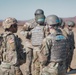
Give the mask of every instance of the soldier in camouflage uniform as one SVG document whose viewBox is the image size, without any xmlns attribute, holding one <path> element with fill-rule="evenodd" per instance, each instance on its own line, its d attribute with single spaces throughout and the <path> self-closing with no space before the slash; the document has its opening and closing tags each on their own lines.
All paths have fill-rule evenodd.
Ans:
<svg viewBox="0 0 76 75">
<path fill-rule="evenodd" d="M 40 48 L 42 40 L 43 40 L 46 35 L 45 34 L 46 29 L 45 28 L 45 16 L 43 15 L 38 15 L 40 16 L 36 16 L 35 20 L 37 24 L 37 26 L 31 30 L 32 35 L 31 38 L 31 42 L 34 48 L 33 51 L 33 57 L 32 70 L 33 75 L 40 75 L 40 63 L 38 58 L 39 56 L 38 52 L 41 50 Z"/>
<path fill-rule="evenodd" d="M 59 18 L 55 15 L 51 15 L 47 17 L 46 18 L 46 24 L 49 25 L 49 29 L 50 33 L 43 41 L 43 44 L 42 44 L 44 47 L 43 51 L 44 49 L 46 53 L 45 54 L 46 57 L 48 57 L 47 62 L 48 60 L 48 64 L 42 69 L 41 74 L 42 75 L 66 75 L 66 64 L 65 66 L 66 60 L 66 55 L 67 43 L 67 39 L 63 33 L 60 29 L 59 26 L 60 28 L 59 23 L 60 23 Z"/>
<path fill-rule="evenodd" d="M 38 25 L 37 24 L 36 22 L 35 19 L 33 19 L 25 23 L 25 25 L 23 27 L 20 33 L 22 34 L 23 36 L 25 36 L 25 45 L 24 45 L 26 50 L 26 54 L 28 57 L 26 57 L 26 63 L 27 65 L 25 65 L 25 69 L 26 69 L 25 73 L 27 75 L 31 74 L 31 65 L 32 63 L 31 62 L 32 61 L 32 49 L 33 49 L 32 45 L 30 41 L 31 41 L 31 33 L 30 30 L 31 30 Z M 44 11 L 42 9 L 37 9 L 34 14 L 35 18 L 40 15 L 44 15 Z M 28 52 L 28 51 L 30 51 Z M 29 53 L 27 54 L 27 53 Z M 26 68 L 27 68 L 27 69 Z M 28 72 L 29 72 L 29 73 Z"/>
<path fill-rule="evenodd" d="M 7 18 L 3 21 L 2 27 L 3 26 L 5 32 L 3 34 L 3 46 L 2 44 L 3 51 L 3 55 L 2 53 L 3 57 L 3 60 L 1 64 L 0 71 L 0 75 L 22 75 L 21 70 L 19 68 L 19 63 L 18 65 L 19 60 L 18 62 L 18 55 L 20 55 L 16 52 L 18 51 L 17 48 L 18 50 L 17 46 L 18 42 L 17 44 L 18 39 L 17 41 L 15 34 L 13 34 L 17 32 L 17 20 L 14 18 L 9 17 Z"/>
<path fill-rule="evenodd" d="M 20 34 L 24 36 L 25 38 L 24 48 L 26 53 L 26 59 L 25 66 L 25 70 L 24 75 L 31 75 L 31 68 L 33 56 L 33 47 L 31 43 L 31 34 L 29 30 L 30 28 L 29 29 L 30 23 L 26 22 L 23 27 L 20 33 Z"/>
<path fill-rule="evenodd" d="M 71 62 L 73 57 L 73 53 L 75 48 L 74 34 L 72 30 L 75 24 L 73 21 L 68 21 L 67 24 L 68 26 L 66 31 L 68 35 L 68 39 L 69 39 L 69 51 L 68 51 L 68 59 L 67 59 L 67 62 L 66 65 L 67 65 L 67 71 L 71 71 L 71 70 L 74 70 L 71 68 Z M 68 65 L 67 64 L 68 64 Z"/>
<path fill-rule="evenodd" d="M 35 17 L 36 25 L 32 28 L 30 24 L 26 23 L 25 24 L 23 30 L 23 34 L 27 36 L 28 35 L 27 39 L 29 40 L 27 40 L 28 44 L 24 45 L 27 47 L 25 47 L 26 51 L 29 49 L 27 48 L 32 49 L 29 51 L 32 51 L 33 48 L 33 55 L 32 67 L 32 74 L 35 75 L 39 75 L 40 71 L 40 63 L 38 61 L 38 51 L 40 51 L 40 49 L 41 43 L 43 39 L 45 36 L 45 23 L 44 25 L 45 20 L 45 16 L 43 15 L 39 15 Z M 28 61 L 27 56 L 28 56 L 27 53 L 26 54 L 26 58 L 27 60 L 25 61 Z M 30 56 L 31 54 L 29 55 L 31 58 L 32 56 Z M 29 45 L 30 46 L 27 46 L 25 45 Z M 22 31 L 21 32 L 22 34 Z M 29 35 L 30 35 L 30 36 L 29 37 Z M 26 41 L 25 40 L 25 42 L 26 42 Z M 29 61 L 30 61 L 30 60 L 29 59 Z M 27 66 L 28 66 L 28 65 L 27 64 Z"/>
</svg>

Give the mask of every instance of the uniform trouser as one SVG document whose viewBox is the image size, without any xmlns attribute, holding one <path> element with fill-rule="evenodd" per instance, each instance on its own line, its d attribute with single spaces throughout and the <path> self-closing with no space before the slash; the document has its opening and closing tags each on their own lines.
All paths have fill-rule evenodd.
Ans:
<svg viewBox="0 0 76 75">
<path fill-rule="evenodd" d="M 27 46 L 26 51 L 26 57 L 25 70 L 25 74 L 23 75 L 30 75 L 31 73 L 32 60 L 33 54 L 33 49 L 32 48 L 28 48 Z"/>
<path fill-rule="evenodd" d="M 0 75 L 23 75 L 20 69 L 18 68 L 20 67 L 11 66 L 11 68 L 9 69 L 4 68 L 0 68 Z"/>
<path fill-rule="evenodd" d="M 33 52 L 33 56 L 32 69 L 32 75 L 40 75 L 40 64 L 38 56 L 38 52 L 40 51 L 39 47 L 34 47 Z"/>
<path fill-rule="evenodd" d="M 49 66 L 44 67 L 41 72 L 41 75 L 66 75 L 66 67 L 65 62 L 58 63 L 54 62 L 52 62 L 47 65 Z"/>
</svg>

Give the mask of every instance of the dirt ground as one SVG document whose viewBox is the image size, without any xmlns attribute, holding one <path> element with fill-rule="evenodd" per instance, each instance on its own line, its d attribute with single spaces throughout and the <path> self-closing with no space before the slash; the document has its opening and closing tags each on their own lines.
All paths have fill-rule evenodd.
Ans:
<svg viewBox="0 0 76 75">
<path fill-rule="evenodd" d="M 75 43 L 75 48 L 73 58 L 71 65 L 72 68 L 75 69 L 76 69 L 76 45 Z M 19 33 L 22 27 L 23 26 L 19 26 L 18 28 L 18 32 L 16 33 L 20 36 L 18 37 L 21 37 L 23 41 L 22 43 L 24 44 L 25 43 L 24 39 L 26 39 L 21 35 L 19 34 L 21 33 Z M 72 71 L 66 74 L 69 75 L 76 75 L 76 70 L 74 70 Z M 76 44 L 76 28 L 74 28 L 75 41 Z M 21 65 L 21 69 L 24 74 L 24 65 L 25 64 Z M 0 27 L 0 33 L 4 32 L 3 31 L 2 27 Z"/>
</svg>

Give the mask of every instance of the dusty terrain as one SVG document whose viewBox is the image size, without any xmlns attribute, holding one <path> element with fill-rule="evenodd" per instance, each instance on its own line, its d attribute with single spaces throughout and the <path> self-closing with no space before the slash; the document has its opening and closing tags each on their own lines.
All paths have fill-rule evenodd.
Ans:
<svg viewBox="0 0 76 75">
<path fill-rule="evenodd" d="M 76 49 L 75 47 L 73 58 L 71 65 L 72 68 L 75 69 L 76 69 Z M 25 42 L 24 41 L 24 37 L 21 35 L 19 33 L 22 27 L 23 26 L 19 26 L 17 34 L 20 36 L 18 37 L 21 37 L 23 41 L 23 45 Z M 67 75 L 76 75 L 76 70 L 72 70 L 74 71 L 69 72 Z M 75 41 L 76 42 L 76 28 L 74 28 Z M 23 65 L 24 67 L 24 63 L 21 67 L 22 72 L 24 72 L 24 68 Z M 0 27 L 0 33 L 4 32 L 3 31 L 2 27 Z M 76 43 L 75 45 L 76 48 Z"/>
</svg>

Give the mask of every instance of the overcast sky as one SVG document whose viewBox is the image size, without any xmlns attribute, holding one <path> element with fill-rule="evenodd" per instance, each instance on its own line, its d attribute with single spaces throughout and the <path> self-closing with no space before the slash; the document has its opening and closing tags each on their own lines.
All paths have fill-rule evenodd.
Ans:
<svg viewBox="0 0 76 75">
<path fill-rule="evenodd" d="M 43 9 L 45 14 L 45 16 L 47 16 L 53 14 L 54 14 L 60 17 L 72 17 L 76 16 L 76 0 L 0 0 L 0 19 L 4 19 L 8 17 L 14 17 L 19 20 L 26 20 L 34 18 L 34 13 L 36 9 Z"/>
</svg>

